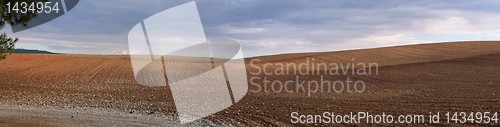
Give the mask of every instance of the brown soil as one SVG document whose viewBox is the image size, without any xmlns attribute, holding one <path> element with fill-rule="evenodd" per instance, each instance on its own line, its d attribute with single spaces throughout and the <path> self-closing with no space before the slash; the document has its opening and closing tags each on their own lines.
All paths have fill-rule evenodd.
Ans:
<svg viewBox="0 0 500 127">
<path fill-rule="evenodd" d="M 296 93 L 274 92 L 268 93 L 264 92 L 254 93 L 250 92 L 240 101 L 227 109 L 188 125 L 197 125 L 201 123 L 209 125 L 261 126 L 278 125 L 290 125 L 290 112 L 298 112 L 305 114 L 320 114 L 326 111 L 341 114 L 364 111 L 376 114 L 384 112 L 388 114 L 427 114 L 431 112 L 476 111 L 500 112 L 500 60 L 500 42 L 457 42 L 403 46 L 336 52 L 292 54 L 259 57 L 244 59 L 248 63 L 253 59 L 260 59 L 259 66 L 263 63 L 303 63 L 307 58 L 314 58 L 316 63 L 343 63 L 356 62 L 376 63 L 380 65 L 379 75 L 350 75 L 326 76 L 328 80 L 340 80 L 348 78 L 359 79 L 366 82 L 366 90 L 361 93 L 314 93 L 310 96 L 303 92 Z M 167 87 L 146 87 L 135 83 L 130 61 L 128 56 L 67 55 L 52 55 L 12 54 L 5 60 L 0 61 L 0 102 L 9 107 L 24 106 L 38 108 L 73 109 L 78 110 L 84 109 L 124 112 L 128 114 L 148 115 L 163 118 L 167 121 L 175 121 L 175 108 L 173 104 Z M 40 125 L 75 126 L 78 122 L 66 123 L 62 120 L 50 122 L 50 118 L 43 119 L 17 120 L 21 117 L 26 118 L 26 114 L 21 116 L 14 113 L 8 115 L 0 113 L 0 126 L 22 125 L 23 126 Z M 279 81 L 294 80 L 295 75 L 280 75 L 276 76 L 265 76 L 270 79 Z M 306 80 L 317 81 L 321 75 L 300 77 Z M 80 125 L 95 125 L 97 120 L 90 119 Z M 247 72 L 256 72 L 255 68 L 247 64 Z M 251 76 L 264 77 L 264 75 L 249 75 L 249 80 Z M 58 117 L 58 115 L 42 116 L 43 117 Z M 249 90 L 255 90 L 255 86 L 250 86 Z M 315 126 L 315 124 L 304 124 L 304 126 Z M 274 65 L 267 68 L 276 68 Z M 48 120 L 50 124 L 44 124 Z"/>
</svg>

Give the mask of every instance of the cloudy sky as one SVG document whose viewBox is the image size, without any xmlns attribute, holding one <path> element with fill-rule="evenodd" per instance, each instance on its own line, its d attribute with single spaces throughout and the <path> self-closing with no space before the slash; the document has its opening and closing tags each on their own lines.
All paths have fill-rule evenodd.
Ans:
<svg viewBox="0 0 500 127">
<path fill-rule="evenodd" d="M 245 57 L 253 56 L 300 52 L 310 52 L 333 51 L 400 45 L 452 41 L 481 40 L 500 40 L 500 0 L 443 0 L 439 1 L 431 0 L 379 0 L 375 1 L 365 0 L 317 0 L 313 1 L 303 0 L 200 0 L 196 2 L 203 27 L 207 38 L 224 38 L 236 40 L 241 43 Z M 62 53 L 89 54 L 125 54 L 128 50 L 128 32 L 138 23 L 144 19 L 156 13 L 185 2 L 185 1 L 149 0 L 80 0 L 79 4 L 72 10 L 60 17 L 42 25 L 25 31 L 14 33 L 7 27 L 1 31 L 20 38 L 16 48 L 39 49 Z"/>
</svg>

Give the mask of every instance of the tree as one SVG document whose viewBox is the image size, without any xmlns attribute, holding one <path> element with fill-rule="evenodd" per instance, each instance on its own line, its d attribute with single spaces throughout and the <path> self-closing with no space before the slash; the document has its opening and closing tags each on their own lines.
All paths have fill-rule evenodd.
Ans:
<svg viewBox="0 0 500 127">
<path fill-rule="evenodd" d="M 4 27 L 7 23 L 13 26 L 19 25 L 26 26 L 29 21 L 37 15 L 36 13 L 28 11 L 29 12 L 23 13 L 17 13 L 13 11 L 10 12 L 12 13 L 8 13 L 6 4 L 10 2 L 12 3 L 17 2 L 24 2 L 28 3 L 37 2 L 44 2 L 48 0 L 0 0 L 0 29 L 3 29 Z M 5 59 L 5 58 L 8 52 L 9 53 L 13 52 L 15 43 L 18 41 L 18 38 L 12 39 L 14 38 L 9 37 L 4 33 L 0 35 L 0 60 Z"/>
<path fill-rule="evenodd" d="M 5 59 L 6 55 L 5 53 L 11 53 L 14 49 L 14 45 L 16 41 L 17 43 L 18 39 L 18 38 L 13 39 L 9 37 L 8 38 L 5 33 L 0 35 L 0 60 L 3 59 Z"/>
</svg>

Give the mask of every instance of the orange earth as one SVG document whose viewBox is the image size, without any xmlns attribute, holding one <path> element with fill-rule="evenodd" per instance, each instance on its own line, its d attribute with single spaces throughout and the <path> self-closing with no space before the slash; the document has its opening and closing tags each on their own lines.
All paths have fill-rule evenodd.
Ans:
<svg viewBox="0 0 500 127">
<path fill-rule="evenodd" d="M 285 126 L 314 126 L 321 125 L 332 126 L 355 125 L 351 124 L 291 124 L 291 112 L 303 114 L 321 114 L 325 112 L 334 112 L 338 114 L 347 114 L 351 112 L 369 112 L 375 114 L 383 113 L 396 115 L 405 114 L 429 114 L 429 112 L 453 112 L 457 111 L 492 112 L 500 112 L 500 42 L 450 42 L 401 46 L 332 52 L 287 54 L 246 58 L 249 87 L 249 91 L 243 99 L 227 109 L 187 125 L 238 126 L 268 126 L 272 125 Z M 184 126 L 177 123 L 175 107 L 168 87 L 147 87 L 135 83 L 129 56 L 76 55 L 60 54 L 12 54 L 0 62 L 0 126 L 102 126 L 119 125 L 126 126 L 171 125 Z M 314 92 L 297 90 L 296 82 L 286 87 L 294 92 L 277 91 L 277 85 L 265 84 L 263 80 L 278 81 L 296 80 L 298 74 L 303 81 L 343 81 L 347 79 L 364 82 L 363 91 L 345 90 L 338 92 Z M 296 65 L 307 62 L 319 64 L 324 63 L 341 65 L 371 63 L 378 64 L 373 73 L 365 75 L 356 72 L 363 66 L 348 69 L 348 73 L 330 74 L 324 72 L 331 71 L 333 67 L 306 70 L 311 75 L 302 75 L 295 73 L 282 74 L 274 72 L 278 69 L 291 70 L 290 66 L 284 68 L 280 65 Z M 264 70 L 273 72 L 273 75 L 252 74 Z M 313 85 L 311 89 L 328 91 L 328 87 L 316 89 Z M 395 124 L 399 125 L 425 125 L 423 124 Z M 448 125 L 444 123 L 430 125 Z M 465 124 L 469 125 L 484 125 L 482 124 Z"/>
</svg>

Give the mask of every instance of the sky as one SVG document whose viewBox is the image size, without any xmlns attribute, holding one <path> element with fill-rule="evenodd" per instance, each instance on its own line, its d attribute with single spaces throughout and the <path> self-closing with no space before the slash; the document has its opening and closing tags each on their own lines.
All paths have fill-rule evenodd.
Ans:
<svg viewBox="0 0 500 127">
<path fill-rule="evenodd" d="M 198 11 L 206 38 L 221 38 L 234 40 L 240 43 L 245 57 L 290 53 L 336 51 L 402 45 L 454 41 L 493 40 L 500 40 L 500 0 L 443 0 L 439 1 L 431 0 L 379 0 L 375 1 L 359 0 L 317 0 L 313 1 L 303 0 L 200 0 L 196 2 Z M 186 1 L 158 0 L 81 0 L 75 8 L 58 18 L 36 27 L 13 34 L 8 26 L 0 31 L 11 36 L 21 38 L 15 48 L 35 49 L 44 50 L 60 53 L 81 54 L 127 54 L 129 50 L 127 42 L 128 33 L 134 26 L 150 16 L 162 11 L 178 5 Z"/>
</svg>

